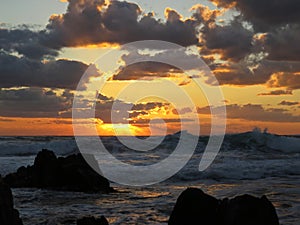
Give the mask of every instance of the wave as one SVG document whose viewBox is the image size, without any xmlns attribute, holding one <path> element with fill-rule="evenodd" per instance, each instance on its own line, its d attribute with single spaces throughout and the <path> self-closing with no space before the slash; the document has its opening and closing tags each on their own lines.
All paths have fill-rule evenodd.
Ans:
<svg viewBox="0 0 300 225">
<path fill-rule="evenodd" d="M 172 178 L 176 181 L 195 180 L 216 180 L 227 179 L 231 180 L 254 179 L 260 179 L 271 177 L 300 176 L 300 137 L 293 137 L 281 136 L 260 131 L 256 129 L 250 132 L 226 135 L 221 149 L 218 155 L 209 168 L 203 172 L 198 172 L 198 166 L 209 137 L 200 137 L 198 145 L 191 159 L 183 169 Z M 77 146 L 74 137 L 0 137 L 0 151 L 1 163 L 7 167 L 12 167 L 15 169 L 21 165 L 26 165 L 33 162 L 34 156 L 42 149 L 48 149 L 54 151 L 58 156 L 67 155 L 77 151 Z M 180 133 L 167 136 L 162 144 L 156 149 L 152 151 L 142 152 L 131 150 L 125 147 L 118 141 L 116 137 L 107 137 L 103 138 L 103 143 L 115 157 L 125 162 L 135 165 L 145 165 L 154 164 L 166 158 L 174 149 L 177 145 Z M 0 173 L 4 174 L 7 173 L 7 169 L 2 171 L 0 167 Z M 12 156 L 23 156 L 21 157 L 10 157 Z"/>
<path fill-rule="evenodd" d="M 243 147 L 247 149 L 251 148 L 258 149 L 270 149 L 288 153 L 288 152 L 297 153 L 295 152 L 300 152 L 300 138 L 295 136 L 293 137 L 283 136 L 272 134 L 269 133 L 265 131 L 263 132 L 259 129 L 255 128 L 253 131 L 240 134 L 226 135 L 225 139 L 226 140 L 224 141 L 229 143 L 231 147 Z"/>
<path fill-rule="evenodd" d="M 284 153 L 300 153 L 300 137 L 290 137 L 271 134 L 265 131 L 263 132 L 258 129 L 254 129 L 253 131 L 239 134 L 228 134 L 225 136 L 221 151 L 239 151 L 243 152 L 252 151 L 258 151 L 268 153 L 278 151 Z M 66 155 L 78 150 L 76 142 L 74 137 L 0 137 L 0 156 L 25 156 L 36 155 L 41 149 L 48 149 L 53 151 L 58 155 Z M 167 135 L 162 143 L 153 151 L 158 151 L 162 153 L 169 153 L 174 150 L 177 145 L 181 133 L 179 132 L 172 135 Z M 131 150 L 123 146 L 116 137 L 102 137 L 101 139 L 105 145 L 115 153 L 131 152 Z M 195 152 L 203 152 L 208 141 L 209 137 L 205 136 L 201 136 Z"/>
<path fill-rule="evenodd" d="M 176 181 L 213 180 L 251 180 L 262 179 L 272 177 L 281 177 L 300 176 L 300 165 L 299 163 L 300 155 L 298 154 L 288 158 L 281 157 L 271 158 L 264 158 L 264 157 L 252 159 L 253 158 L 242 156 L 237 156 L 235 153 L 229 154 L 220 153 L 210 167 L 204 171 L 198 171 L 198 166 L 202 155 L 195 155 L 187 164 L 184 168 L 175 175 L 172 179 Z"/>
<path fill-rule="evenodd" d="M 66 155 L 78 150 L 77 149 L 77 145 L 73 137 L 0 137 L 0 156 L 28 156 L 35 155 L 43 149 L 49 149 L 53 151 L 58 155 Z"/>
</svg>

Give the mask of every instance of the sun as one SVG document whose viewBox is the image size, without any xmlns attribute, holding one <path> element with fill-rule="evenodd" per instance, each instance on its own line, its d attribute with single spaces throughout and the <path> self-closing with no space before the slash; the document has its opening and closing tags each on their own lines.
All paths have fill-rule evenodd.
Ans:
<svg viewBox="0 0 300 225">
<path fill-rule="evenodd" d="M 147 131 L 145 129 L 129 124 L 99 124 L 101 125 L 97 125 L 97 131 L 99 136 L 143 136 L 147 135 Z"/>
</svg>

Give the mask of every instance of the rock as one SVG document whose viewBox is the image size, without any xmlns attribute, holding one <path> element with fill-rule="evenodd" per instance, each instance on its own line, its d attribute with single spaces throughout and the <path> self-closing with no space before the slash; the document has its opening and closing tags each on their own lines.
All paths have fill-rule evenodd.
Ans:
<svg viewBox="0 0 300 225">
<path fill-rule="evenodd" d="M 13 202 L 13 198 L 11 190 L 8 185 L 4 184 L 0 177 L 0 224 L 3 225 L 23 225 L 22 220 L 20 219 L 18 210 L 14 209 Z"/>
<path fill-rule="evenodd" d="M 230 200 L 226 199 L 223 200 L 220 209 L 220 218 L 222 218 L 223 223 L 221 224 L 228 225 L 237 225 L 241 224 L 246 225 L 279 225 L 279 223 L 275 208 L 269 200 L 264 196 L 260 198 L 254 197 L 250 195 L 239 196 L 234 198 Z"/>
<path fill-rule="evenodd" d="M 105 217 L 104 216 L 100 216 L 102 217 L 96 219 L 95 217 L 85 217 L 81 219 L 78 219 L 77 221 L 77 225 L 109 225 L 109 224 Z"/>
<path fill-rule="evenodd" d="M 177 200 L 176 204 L 173 210 L 169 220 L 169 225 L 184 225 L 182 224 L 191 225 L 195 225 L 202 224 L 209 225 L 207 224 L 213 225 L 217 225 L 217 210 L 219 202 L 217 199 L 204 193 L 202 190 L 194 188 L 189 188 L 183 191 Z"/>
<path fill-rule="evenodd" d="M 41 150 L 35 159 L 34 165 L 25 167 L 20 167 L 16 173 L 10 174 L 5 177 L 4 181 L 12 187 L 16 188 L 25 187 L 29 187 L 50 189 L 71 191 L 94 192 L 99 192 L 108 193 L 114 190 L 110 186 L 109 181 L 91 168 L 80 154 L 71 155 L 64 158 L 62 157 L 57 158 L 53 152 L 48 150 Z M 91 156 L 88 158 L 95 160 L 94 164 L 97 164 L 95 159 Z"/>
<path fill-rule="evenodd" d="M 279 225 L 279 223 L 275 208 L 266 196 L 259 198 L 249 195 L 238 196 L 232 199 L 228 199 L 218 200 L 213 197 L 206 194 L 199 189 L 193 188 L 189 188 L 183 192 L 179 197 L 171 214 L 168 224 L 171 225 L 194 225 L 198 224 L 209 225 Z"/>
</svg>

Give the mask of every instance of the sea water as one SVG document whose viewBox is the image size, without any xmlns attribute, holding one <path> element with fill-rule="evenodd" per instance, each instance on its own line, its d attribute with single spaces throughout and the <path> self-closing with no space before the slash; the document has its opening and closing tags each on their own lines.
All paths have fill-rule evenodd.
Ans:
<svg viewBox="0 0 300 225">
<path fill-rule="evenodd" d="M 178 196 L 187 187 L 197 187 L 218 198 L 231 197 L 247 193 L 257 196 L 266 195 L 272 202 L 276 208 L 282 225 L 299 225 L 300 219 L 300 138 L 296 136 L 288 137 L 254 131 L 241 134 L 226 135 L 220 152 L 210 167 L 202 172 L 198 172 L 198 166 L 209 137 L 200 137 L 198 145 L 192 158 L 177 174 L 161 183 L 144 187 L 129 187 L 120 185 L 116 183 L 111 184 L 118 192 L 107 194 L 90 194 L 74 192 L 65 192 L 25 188 L 13 189 L 15 207 L 19 210 L 25 225 L 46 224 L 50 225 L 69 224 L 76 224 L 76 219 L 85 216 L 99 216 L 103 215 L 109 220 L 110 224 L 166 224 Z M 79 151 L 74 137 L 0 137 L 0 172 L 2 176 L 15 171 L 21 166 L 32 165 L 36 154 L 42 149 L 53 150 L 58 156 L 65 156 Z M 179 134 L 174 134 L 166 137 L 162 144 L 152 151 L 138 153 L 123 146 L 116 137 L 100 137 L 103 143 L 116 158 L 130 164 L 139 165 L 147 165 L 156 163 L 165 158 L 173 151 L 178 142 Z"/>
</svg>

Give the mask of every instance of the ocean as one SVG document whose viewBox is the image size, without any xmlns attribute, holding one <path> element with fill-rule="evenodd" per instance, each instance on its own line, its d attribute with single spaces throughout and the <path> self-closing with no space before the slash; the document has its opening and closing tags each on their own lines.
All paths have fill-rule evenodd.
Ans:
<svg viewBox="0 0 300 225">
<path fill-rule="evenodd" d="M 76 219 L 85 216 L 99 216 L 103 215 L 109 220 L 110 224 L 149 224 L 153 225 L 166 224 L 178 196 L 187 187 L 197 187 L 218 198 L 231 197 L 247 193 L 257 196 L 266 195 L 275 206 L 282 225 L 299 225 L 300 217 L 300 138 L 296 136 L 282 136 L 256 131 L 239 134 L 230 134 L 226 135 L 220 151 L 213 163 L 208 169 L 202 172 L 198 172 L 198 166 L 207 142 L 208 137 L 203 136 L 199 138 L 198 144 L 193 156 L 183 169 L 167 180 L 157 184 L 144 187 L 129 187 L 114 183 L 110 184 L 118 191 L 110 194 L 92 194 L 44 190 L 27 188 L 13 189 L 15 206 L 19 211 L 25 225 L 33 225 L 42 224 L 49 225 L 76 224 Z M 65 156 L 79 151 L 74 137 L 0 137 L 0 172 L 2 176 L 15 171 L 21 166 L 32 165 L 37 153 L 44 148 L 54 151 L 58 156 Z M 100 137 L 105 145 L 116 158 L 128 163 L 139 165 L 154 163 L 165 158 L 171 153 L 178 142 L 178 134 L 170 135 L 153 151 L 135 153 L 120 144 L 116 137 Z"/>
</svg>

